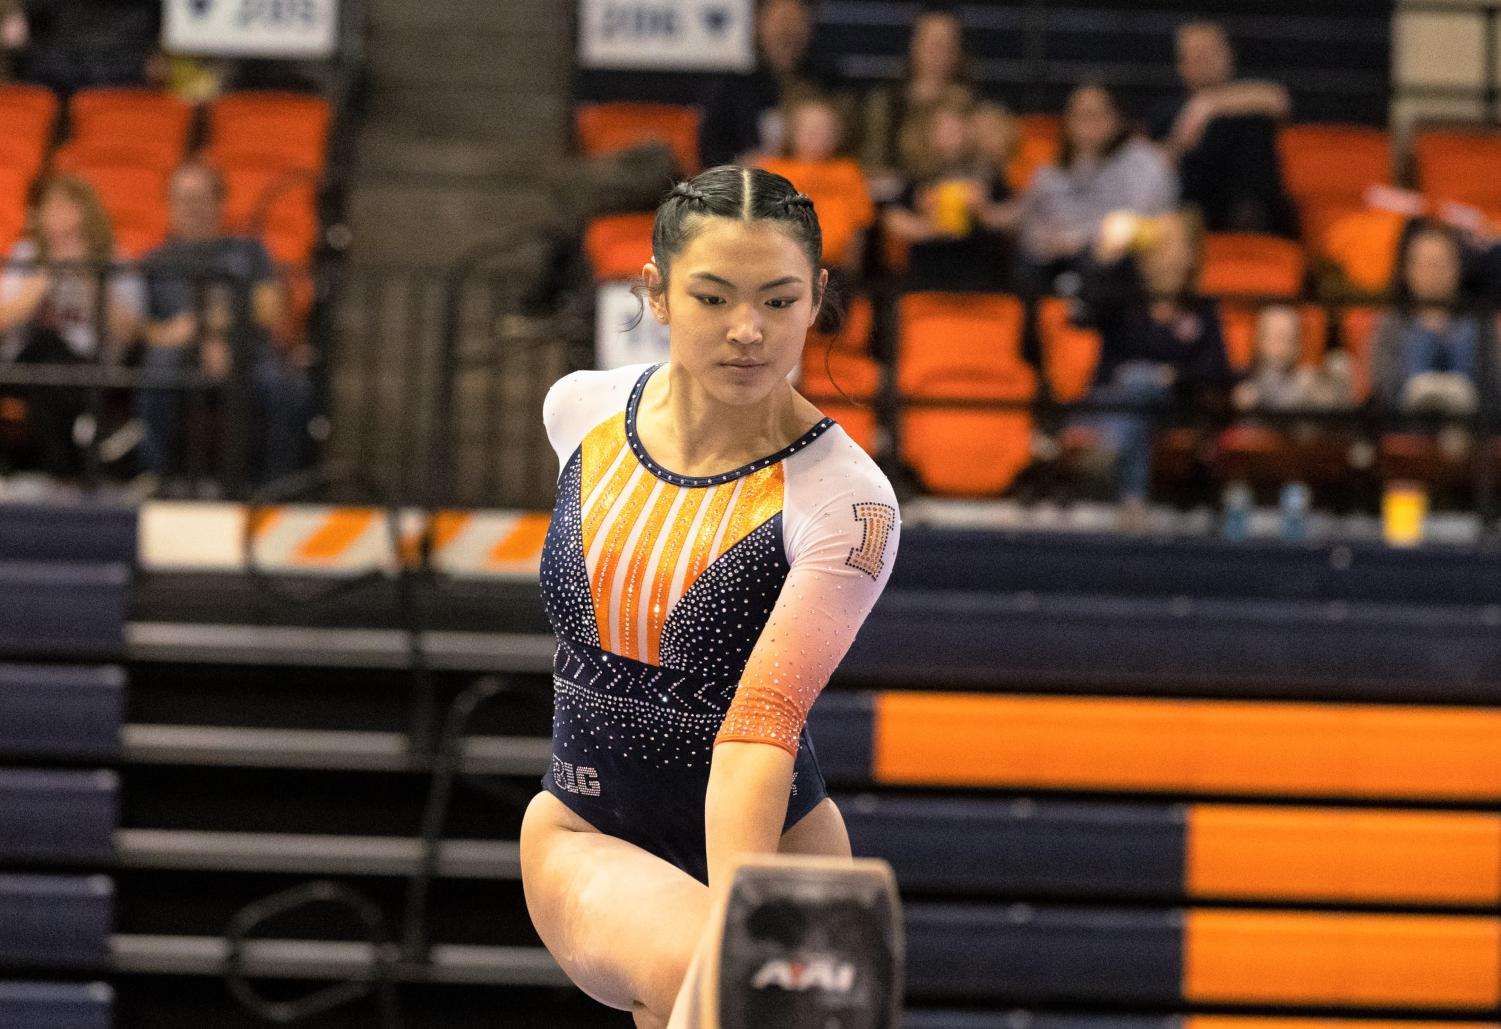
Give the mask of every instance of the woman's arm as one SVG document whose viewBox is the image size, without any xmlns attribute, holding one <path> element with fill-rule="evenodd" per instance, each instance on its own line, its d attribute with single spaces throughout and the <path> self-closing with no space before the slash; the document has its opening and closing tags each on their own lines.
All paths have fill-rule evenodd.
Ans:
<svg viewBox="0 0 1501 1029">
<path fill-rule="evenodd" d="M 737 856 L 748 854 L 771 854 L 777 851 L 787 810 L 795 757 L 782 747 L 762 742 L 724 741 L 714 748 L 705 805 L 705 822 L 709 881 L 713 889 L 727 886 L 731 868 Z"/>
<path fill-rule="evenodd" d="M 26 322 L 32 317 L 51 288 L 51 277 L 44 271 L 36 270 L 20 276 L 13 293 L 0 300 L 0 332 L 7 332 Z"/>
</svg>

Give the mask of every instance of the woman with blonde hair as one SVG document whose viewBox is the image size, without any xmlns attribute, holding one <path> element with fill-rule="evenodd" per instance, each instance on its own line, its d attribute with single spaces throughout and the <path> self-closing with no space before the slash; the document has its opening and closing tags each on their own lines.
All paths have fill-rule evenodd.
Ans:
<svg viewBox="0 0 1501 1029">
<path fill-rule="evenodd" d="M 136 335 L 144 310 L 144 289 L 137 273 L 119 266 L 109 217 L 91 186 L 82 179 L 59 174 L 44 182 L 30 211 L 26 236 L 13 246 L 0 285 L 0 361 L 53 365 L 81 365 L 114 358 Z M 64 387 L 34 387 L 26 396 L 30 433 L 37 448 L 41 471 L 65 476 L 77 471 L 77 445 L 98 430 L 86 414 L 83 390 Z"/>
</svg>

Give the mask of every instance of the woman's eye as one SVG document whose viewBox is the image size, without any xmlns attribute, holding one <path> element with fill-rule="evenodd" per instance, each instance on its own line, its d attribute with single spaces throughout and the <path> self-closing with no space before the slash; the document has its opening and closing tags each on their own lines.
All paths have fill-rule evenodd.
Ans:
<svg viewBox="0 0 1501 1029">
<path fill-rule="evenodd" d="M 724 303 L 724 299 L 720 297 L 711 295 L 696 295 L 696 299 L 707 306 L 719 306 Z"/>
<path fill-rule="evenodd" d="M 796 302 L 796 298 L 780 298 L 768 301 L 768 305 L 774 309 L 780 310 L 792 307 Z"/>
</svg>

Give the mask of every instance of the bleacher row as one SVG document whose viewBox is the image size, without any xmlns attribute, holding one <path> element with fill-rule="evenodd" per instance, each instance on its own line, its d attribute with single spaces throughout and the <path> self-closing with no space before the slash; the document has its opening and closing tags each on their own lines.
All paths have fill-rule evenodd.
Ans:
<svg viewBox="0 0 1501 1029">
<path fill-rule="evenodd" d="M 1296 547 L 1245 581 L 1226 570 L 1251 560 L 1241 549 L 1189 548 L 1169 563 L 1131 541 L 1032 547 L 982 533 L 913 529 L 909 569 L 880 604 L 927 615 L 873 626 L 932 667 L 892 688 L 870 688 L 869 653 L 814 706 L 812 736 L 858 850 L 892 860 L 905 894 L 912 1026 L 918 1029 L 1313 1029 L 1423 1026 L 1417 1019 L 1494 1021 L 1501 1004 L 1501 750 L 1494 673 L 1479 679 L 1456 667 L 1407 703 L 1345 674 L 1335 686 L 1309 679 L 1299 700 L 1252 699 L 1194 664 L 1152 687 L 1113 685 L 1110 665 L 1086 674 L 1071 654 L 1056 663 L 1080 696 L 1016 690 L 1003 661 L 963 692 L 944 692 L 951 661 L 933 622 L 1034 587 L 1033 610 L 1093 592 L 1100 621 L 1127 620 L 1141 588 L 1124 569 L 1150 561 L 1175 602 L 1253 611 L 1262 596 L 1342 597 L 1348 606 L 1420 605 L 1434 629 L 1495 600 L 1495 579 L 1451 556 L 1350 554 L 1331 563 Z M 318 698 L 342 696 L 362 712 L 400 698 L 318 681 L 335 675 L 303 641 L 269 666 L 254 710 L 223 671 L 184 670 L 185 693 L 172 697 L 164 665 L 131 665 L 133 704 L 124 706 L 124 676 L 111 666 L 23 664 L 22 659 L 93 660 L 130 654 L 123 575 L 100 563 L 93 590 L 80 590 L 90 566 L 131 540 L 115 518 L 13 510 L 0 521 L 0 540 L 31 565 L 0 564 L 0 595 L 7 596 L 0 669 L 0 981 L 0 1024 L 19 1029 L 101 1029 L 108 1024 L 108 990 L 37 979 L 222 975 L 226 962 L 221 898 L 259 895 L 230 877 L 325 874 L 368 881 L 407 875 L 421 863 L 408 804 L 422 771 L 396 734 L 364 731 L 321 711 Z M 403 980 L 545 989 L 563 985 L 521 912 L 513 814 L 467 815 L 439 853 L 439 877 L 495 889 L 478 939 L 437 937 L 431 966 L 401 968 Z M 513 701 L 532 712 L 517 736 L 475 736 L 463 752 L 470 771 L 515 778 L 518 796 L 528 795 L 545 760 L 548 699 L 545 647 Z M 375 952 L 302 922 L 295 938 L 265 941 L 246 951 L 249 967 L 296 978 L 369 971 Z M 96 611 L 64 636 L 34 634 L 67 603 Z M 1154 628 L 1132 621 L 1161 650 L 1194 626 L 1173 618 Z M 214 584 L 207 578 L 177 585 L 195 609 L 213 606 Z M 488 582 L 495 605 L 536 589 L 532 582 Z M 142 890 L 179 897 L 156 916 Z M 993 630 L 977 613 L 960 627 L 978 637 Z M 542 629 L 529 623 L 498 627 L 512 638 Z M 149 810 L 172 812 L 163 824 L 141 823 Z M 1311 643 L 1290 632 L 1281 646 L 1305 650 Z M 1406 645 L 1421 648 L 1430 638 L 1414 627 Z"/>
<path fill-rule="evenodd" d="M 883 447 L 874 405 L 891 375 L 897 394 L 926 404 L 897 414 L 898 454 L 930 493 L 991 496 L 1005 491 L 1032 461 L 1034 418 L 1025 408 L 1045 398 L 1061 405 L 1084 400 L 1101 348 L 1098 334 L 1070 326 L 1064 301 L 1046 297 L 1033 307 L 1010 295 L 905 294 L 897 305 L 894 367 L 889 369 L 870 354 L 875 325 L 869 296 L 855 297 L 848 326 L 835 337 L 811 336 L 802 373 L 805 392 L 873 454 Z M 1282 301 L 1301 304 L 1304 365 L 1316 365 L 1336 345 L 1349 354 L 1356 402 L 1365 402 L 1372 388 L 1370 337 L 1380 312 L 1373 301 L 1390 283 L 1404 216 L 1366 207 L 1365 190 L 1397 181 L 1393 144 L 1386 131 L 1357 125 L 1309 124 L 1286 126 L 1279 137 L 1288 188 L 1302 215 L 1303 242 L 1256 234 L 1218 233 L 1208 236 L 1198 288 L 1219 300 L 1231 366 L 1245 372 L 1253 360 L 1255 320 L 1260 303 Z M 1501 186 L 1491 170 L 1501 165 L 1501 134 L 1479 130 L 1432 130 L 1417 133 L 1411 150 L 1416 184 L 1435 202 L 1452 201 L 1473 205 L 1492 219 L 1501 218 Z M 1239 427 L 1214 441 L 1215 462 L 1224 479 L 1300 478 L 1318 483 L 1348 474 L 1349 435 L 1298 444 L 1270 429 Z M 576 124 L 581 151 L 592 156 L 654 140 L 668 143 L 685 169 L 696 168 L 698 116 L 694 109 L 654 104 L 611 103 L 581 106 Z M 588 225 L 583 246 L 598 282 L 634 281 L 650 252 L 651 214 L 625 213 L 601 216 Z M 1392 477 L 1455 481 L 1468 475 L 1468 461 L 1449 459 L 1423 437 L 1393 433 L 1380 443 L 1381 471 Z M 1058 122 L 1050 116 L 1023 116 L 1019 150 L 1008 175 L 1018 190 L 1057 152 Z M 1200 448 L 1193 433 L 1159 437 L 1158 447 L 1170 452 L 1160 466 L 1181 465 Z M 1335 306 L 1322 306 L 1314 285 L 1330 266 L 1345 273 Z M 1029 333 L 1037 340 L 1040 370 L 1022 357 Z M 1074 431 L 1064 443 L 1087 447 L 1084 431 Z M 943 399 L 973 405 L 963 409 L 932 406 Z M 987 403 L 1012 410 L 977 408 Z"/>
<path fill-rule="evenodd" d="M 165 240 L 168 227 L 167 184 L 171 172 L 193 154 L 215 168 L 224 179 L 226 231 L 258 236 L 278 262 L 302 266 L 310 259 L 318 238 L 317 191 L 325 171 L 331 109 L 324 98 L 300 94 L 250 91 L 226 94 L 205 108 L 201 126 L 197 109 L 165 91 L 129 88 L 87 88 L 74 94 L 63 112 L 54 93 L 42 87 L 15 84 L 0 86 L 0 252 L 6 252 L 25 229 L 28 192 L 48 170 L 76 175 L 94 187 L 111 219 L 121 256 L 134 261 Z M 57 133 L 66 124 L 67 135 L 60 141 Z"/>
</svg>

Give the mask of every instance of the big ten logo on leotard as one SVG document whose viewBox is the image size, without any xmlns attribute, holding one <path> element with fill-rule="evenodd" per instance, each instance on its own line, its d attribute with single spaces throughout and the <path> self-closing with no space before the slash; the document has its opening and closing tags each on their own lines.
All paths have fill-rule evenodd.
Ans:
<svg viewBox="0 0 1501 1029">
<path fill-rule="evenodd" d="M 896 510 L 889 505 L 876 502 L 860 502 L 853 505 L 854 518 L 862 525 L 863 534 L 861 544 L 858 548 L 851 548 L 846 560 L 847 565 L 867 574 L 873 579 L 877 579 L 884 566 L 886 550 L 896 518 Z"/>
<path fill-rule="evenodd" d="M 586 766 L 577 766 L 561 760 L 554 755 L 552 759 L 552 773 L 555 784 L 564 791 L 583 796 L 597 797 L 601 795 L 601 785 L 596 769 Z"/>
</svg>

